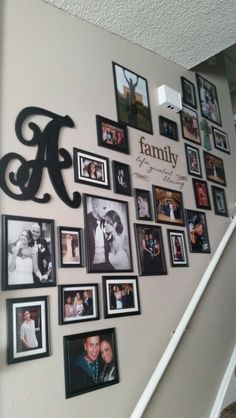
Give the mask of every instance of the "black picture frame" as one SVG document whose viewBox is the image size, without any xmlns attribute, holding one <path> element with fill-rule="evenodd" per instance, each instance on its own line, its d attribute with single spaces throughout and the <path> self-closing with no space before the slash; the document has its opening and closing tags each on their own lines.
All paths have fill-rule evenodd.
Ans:
<svg viewBox="0 0 236 418">
<path fill-rule="evenodd" d="M 129 227 L 128 206 L 128 202 L 109 198 L 85 194 L 83 197 L 84 207 L 85 227 L 86 233 L 85 238 L 86 248 L 87 270 L 89 273 L 96 272 L 105 272 L 110 273 L 119 271 L 120 272 L 128 272 L 133 271 Z M 104 253 L 95 254 L 95 249 L 96 233 L 98 226 L 100 229 L 100 236 Z M 100 220 L 100 226 L 96 223 Z M 116 246 L 116 252 L 115 254 L 114 247 Z"/>
<path fill-rule="evenodd" d="M 200 209 L 209 210 L 211 210 L 211 204 L 209 195 L 207 182 L 199 179 L 192 178 L 193 187 L 195 199 L 196 207 Z"/>
<path fill-rule="evenodd" d="M 164 116 L 159 116 L 159 129 L 160 135 L 161 135 L 175 141 L 177 141 L 179 140 L 178 135 L 178 127 L 176 122 L 167 118 L 163 117 Z"/>
<path fill-rule="evenodd" d="M 126 125 L 109 119 L 96 114 L 97 138 L 99 147 L 100 146 L 116 151 L 127 154 L 129 154 L 129 150 L 128 135 L 127 127 Z"/>
<path fill-rule="evenodd" d="M 46 357 L 50 355 L 48 328 L 48 296 L 39 296 L 37 297 L 6 299 L 7 315 L 7 363 L 10 364 Z"/>
<path fill-rule="evenodd" d="M 139 289 L 138 286 L 138 280 L 137 276 L 103 276 L 102 279 L 103 290 L 104 312 L 104 317 L 108 318 L 124 316 L 136 315 L 140 314 Z"/>
<path fill-rule="evenodd" d="M 213 200 L 215 214 L 218 215 L 228 217 L 228 210 L 226 197 L 224 188 L 217 187 L 212 185 L 211 187 Z"/>
<path fill-rule="evenodd" d="M 60 226 L 58 229 L 59 254 L 59 266 L 65 268 L 83 267 L 82 256 L 82 228 L 77 228 L 64 226 Z"/>
<path fill-rule="evenodd" d="M 153 185 L 153 195 L 155 216 L 154 217 L 156 222 L 165 224 L 169 224 L 181 226 L 185 225 L 183 205 L 183 199 L 181 191 L 174 190 L 155 185 Z"/>
<path fill-rule="evenodd" d="M 200 158 L 199 149 L 196 148 L 190 145 L 185 143 L 185 151 L 186 155 L 187 167 L 188 174 L 200 178 L 202 178 L 202 174 L 201 163 Z"/>
<path fill-rule="evenodd" d="M 131 196 L 132 194 L 130 171 L 130 166 L 127 164 L 116 161 L 113 160 L 112 162 L 113 182 L 114 192 L 118 194 L 126 195 L 127 196 Z"/>
<path fill-rule="evenodd" d="M 219 150 L 228 154 L 232 153 L 230 151 L 230 149 L 229 142 L 227 133 L 224 132 L 217 128 L 213 126 L 212 125 L 212 130 L 215 148 Z"/>
<path fill-rule="evenodd" d="M 66 398 L 68 398 L 96 390 L 119 383 L 119 375 L 115 328 L 108 328 L 110 329 L 105 329 L 64 336 L 63 340 L 64 344 L 64 359 L 65 381 L 65 386 Z M 107 348 L 109 349 L 106 355 L 105 352 Z M 93 347 L 93 351 L 91 354 L 91 347 Z"/>
<path fill-rule="evenodd" d="M 9 215 L 2 215 L 2 253 L 3 257 L 2 266 L 2 289 L 4 290 L 32 288 L 56 286 L 56 271 L 55 254 L 54 231 L 54 220 L 38 218 Z"/>
<path fill-rule="evenodd" d="M 134 224 L 134 228 L 136 240 L 136 247 L 138 259 L 139 274 L 142 276 L 150 276 L 165 275 L 167 274 L 167 270 L 166 266 L 164 248 L 161 227 L 156 225 L 148 224 Z"/>
<path fill-rule="evenodd" d="M 198 119 L 198 115 L 196 111 L 187 107 L 188 106 L 182 106 L 182 109 L 180 113 L 180 118 L 183 138 L 190 141 L 195 143 L 196 144 L 201 145 L 201 139 L 199 123 Z"/>
<path fill-rule="evenodd" d="M 216 156 L 205 151 L 203 151 L 206 175 L 207 180 L 218 184 L 222 186 L 227 186 L 226 181 L 224 167 L 224 163 L 222 159 Z"/>
<path fill-rule="evenodd" d="M 96 320 L 100 319 L 99 310 L 98 284 L 94 283 L 88 284 L 76 284 L 62 285 L 58 286 L 58 295 L 59 317 L 59 324 L 62 325 L 81 322 Z"/>
<path fill-rule="evenodd" d="M 167 235 L 169 248 L 170 258 L 170 262 L 172 267 L 188 267 L 189 263 L 188 262 L 187 250 L 185 236 L 184 230 L 167 229 Z"/>
<path fill-rule="evenodd" d="M 109 163 L 109 161 L 107 157 L 102 156 L 89 152 L 77 148 L 73 148 L 74 164 L 74 178 L 75 182 L 83 183 L 83 184 L 110 189 Z"/>
<path fill-rule="evenodd" d="M 186 223 L 187 228 L 189 245 L 189 249 L 191 253 L 210 253 L 210 245 L 209 241 L 207 223 L 206 219 L 206 215 L 204 212 L 187 209 L 185 209 Z"/>
<path fill-rule="evenodd" d="M 136 216 L 137 220 L 144 220 L 151 221 L 153 220 L 152 209 L 150 191 L 142 189 L 136 188 L 134 190 L 135 207 L 136 211 Z"/>
<path fill-rule="evenodd" d="M 196 74 L 197 85 L 200 105 L 201 115 L 205 118 L 214 123 L 222 127 L 222 124 L 219 105 L 217 93 L 217 90 L 214 84 L 213 84 L 200 75 Z"/>
<path fill-rule="evenodd" d="M 195 85 L 187 79 L 185 77 L 181 76 L 182 98 L 183 102 L 183 103 L 192 108 L 197 109 L 196 95 L 195 92 Z"/>
<path fill-rule="evenodd" d="M 112 62 L 115 91 L 117 113 L 118 121 L 134 128 L 153 135 L 152 121 L 151 118 L 151 113 L 148 90 L 148 84 L 145 78 L 124 67 L 117 63 Z"/>
</svg>

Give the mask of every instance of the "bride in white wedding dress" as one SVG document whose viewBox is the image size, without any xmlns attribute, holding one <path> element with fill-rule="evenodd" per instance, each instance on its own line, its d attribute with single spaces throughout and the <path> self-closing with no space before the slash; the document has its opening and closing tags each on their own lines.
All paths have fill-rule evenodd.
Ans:
<svg viewBox="0 0 236 418">
<path fill-rule="evenodd" d="M 123 231 L 123 225 L 120 218 L 119 214 L 113 210 L 109 210 L 105 216 L 105 225 L 104 227 L 106 236 L 109 243 L 109 252 L 108 257 L 109 261 L 115 270 L 125 270 L 130 269 L 131 265 L 127 250 L 128 250 L 128 245 L 126 240 L 122 233 Z"/>
</svg>

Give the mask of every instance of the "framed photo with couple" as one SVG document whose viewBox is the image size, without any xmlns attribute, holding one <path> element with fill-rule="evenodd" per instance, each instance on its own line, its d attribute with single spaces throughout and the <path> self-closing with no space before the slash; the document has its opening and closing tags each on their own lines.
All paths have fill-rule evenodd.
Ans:
<svg viewBox="0 0 236 418">
<path fill-rule="evenodd" d="M 2 289 L 5 290 L 25 288 L 32 288 L 52 286 L 56 286 L 54 234 L 54 221 L 47 219 L 14 216 L 12 215 L 2 215 L 2 249 L 3 253 L 2 268 Z"/>
<path fill-rule="evenodd" d="M 119 382 L 118 363 L 116 344 L 115 331 L 114 327 L 109 329 L 106 329 L 83 333 L 66 336 L 64 336 L 64 355 L 65 377 L 65 384 L 66 398 L 68 398 L 106 387 L 115 384 Z"/>
<path fill-rule="evenodd" d="M 128 202 L 102 197 L 84 194 L 84 210 L 86 237 L 86 248 L 87 272 L 129 272 L 133 270 L 132 263 L 128 211 Z"/>
<path fill-rule="evenodd" d="M 102 276 L 102 282 L 103 286 L 104 314 L 105 318 L 140 314 L 139 294 L 138 289 L 138 281 L 137 276 Z"/>
</svg>

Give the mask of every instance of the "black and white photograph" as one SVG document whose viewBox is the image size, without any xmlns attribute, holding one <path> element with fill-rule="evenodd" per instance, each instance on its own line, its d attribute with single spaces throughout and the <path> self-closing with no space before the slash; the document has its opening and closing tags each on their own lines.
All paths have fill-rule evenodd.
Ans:
<svg viewBox="0 0 236 418">
<path fill-rule="evenodd" d="M 116 344 L 115 328 L 110 328 L 108 329 L 98 330 L 89 332 L 64 336 L 64 355 L 65 377 L 65 382 L 66 398 L 68 398 L 106 387 L 115 384 L 119 382 L 118 363 Z"/>
<path fill-rule="evenodd" d="M 54 221 L 47 219 L 24 217 L 19 217 L 11 215 L 2 215 L 2 239 L 3 261 L 2 265 L 3 269 L 2 276 L 3 276 L 2 289 L 5 290 L 27 288 L 54 286 L 56 285 L 54 234 Z"/>
<path fill-rule="evenodd" d="M 225 192 L 226 191 L 222 188 L 215 186 L 212 185 L 211 187 L 213 200 L 215 213 L 217 215 L 228 217 L 229 216 L 228 213 L 227 202 Z"/>
<path fill-rule="evenodd" d="M 201 113 L 203 117 L 207 119 L 212 122 L 221 126 L 222 125 L 218 99 L 216 87 L 210 82 L 200 75 L 196 73 L 196 77 L 199 97 Z"/>
<path fill-rule="evenodd" d="M 98 284 L 79 284 L 74 285 L 64 285 L 58 286 L 59 306 L 59 325 L 65 324 L 88 321 L 99 319 L 98 287 Z"/>
<path fill-rule="evenodd" d="M 82 253 L 81 249 L 82 245 L 82 228 L 77 228 L 62 226 L 58 228 L 59 247 L 60 259 L 60 267 L 82 267 Z"/>
<path fill-rule="evenodd" d="M 228 137 L 227 133 L 224 132 L 212 126 L 212 131 L 214 140 L 215 148 L 219 150 L 228 154 L 230 154 L 230 150 Z"/>
<path fill-rule="evenodd" d="M 189 248 L 191 253 L 211 253 L 210 248 L 206 218 L 206 214 L 203 212 L 187 209 L 185 210 L 187 230 L 188 232 Z"/>
<path fill-rule="evenodd" d="M 48 297 L 44 296 L 39 297 L 22 298 L 12 299 L 7 299 L 7 318 L 8 324 L 7 328 L 8 336 L 7 359 L 9 364 L 30 360 L 43 357 L 50 355 L 49 350 L 48 325 Z"/>
<path fill-rule="evenodd" d="M 188 260 L 186 248 L 185 234 L 183 230 L 179 230 L 167 229 L 167 234 L 169 247 L 170 257 L 171 266 L 174 267 L 187 267 L 188 265 Z"/>
<path fill-rule="evenodd" d="M 110 188 L 109 167 L 109 162 L 108 158 L 89 152 L 74 148 L 74 164 L 75 182 L 78 182 L 86 184 L 95 186 L 97 187 Z"/>
<path fill-rule="evenodd" d="M 118 161 L 112 161 L 113 177 L 114 192 L 119 194 L 126 195 L 130 196 L 132 194 L 131 191 L 130 167 L 129 165 L 122 163 Z"/>
<path fill-rule="evenodd" d="M 101 272 L 132 271 L 131 247 L 130 242 L 129 222 L 128 213 L 128 202 L 85 194 L 84 197 L 84 212 L 85 216 L 87 268 L 87 272 Z"/>
<path fill-rule="evenodd" d="M 136 246 L 138 259 L 139 273 L 142 276 L 147 276 L 166 275 L 167 273 L 163 241 L 161 228 L 160 226 L 143 224 L 134 224 L 134 229 L 136 240 Z"/>
<path fill-rule="evenodd" d="M 136 211 L 136 218 L 139 220 L 146 220 L 148 221 L 153 220 L 152 209 L 151 204 L 150 191 L 136 188 L 134 190 L 135 203 Z"/>
<path fill-rule="evenodd" d="M 140 309 L 138 287 L 138 280 L 137 276 L 102 276 L 103 291 L 104 311 L 105 318 L 123 316 L 140 314 Z"/>
<path fill-rule="evenodd" d="M 185 144 L 185 148 L 187 165 L 188 174 L 192 175 L 193 176 L 201 178 L 202 177 L 202 173 L 201 166 L 199 150 L 196 148 L 187 144 Z"/>
</svg>

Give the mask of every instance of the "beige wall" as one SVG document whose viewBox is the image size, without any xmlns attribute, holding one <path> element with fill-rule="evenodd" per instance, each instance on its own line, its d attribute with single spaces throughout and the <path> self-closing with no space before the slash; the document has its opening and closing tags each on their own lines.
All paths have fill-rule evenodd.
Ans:
<svg viewBox="0 0 236 418">
<path fill-rule="evenodd" d="M 168 276 L 140 277 L 139 282 L 142 315 L 103 320 L 101 274 L 86 274 L 86 269 L 67 269 L 57 268 L 57 284 L 98 283 L 102 318 L 98 321 L 62 326 L 58 326 L 58 300 L 57 288 L 7 291 L 1 292 L 0 315 L 0 414 L 1 418 L 17 417 L 74 418 L 80 415 L 94 417 L 128 417 L 133 409 L 162 353 L 179 321 L 212 255 L 189 254 L 189 268 L 170 268 L 166 230 L 168 226 L 163 225 L 162 230 L 166 255 Z M 140 170 L 136 160 L 140 153 L 138 141 L 143 134 L 149 144 L 161 147 L 168 146 L 178 155 L 178 162 L 173 173 L 187 176 L 184 146 L 184 139 L 174 143 L 159 135 L 158 114 L 177 120 L 180 136 L 181 129 L 178 115 L 168 113 L 158 107 L 157 98 L 157 87 L 164 84 L 180 91 L 180 76 L 184 75 L 196 84 L 194 74 L 148 51 L 94 27 L 37 0 L 9 0 L 2 3 L 1 48 L 1 79 L 0 148 L 1 156 L 14 150 L 28 159 L 34 158 L 35 148 L 22 146 L 16 138 L 14 124 L 19 111 L 28 106 L 38 106 L 62 115 L 69 115 L 75 123 L 74 129 L 63 129 L 60 138 L 60 146 L 65 148 L 72 154 L 73 146 L 107 156 L 110 160 L 120 160 L 130 165 L 132 174 Z M 116 329 L 120 376 L 120 384 L 65 400 L 62 336 L 111 327 Z M 116 109 L 112 70 L 112 60 L 145 77 L 148 81 L 154 136 L 131 128 L 128 129 L 130 149 L 130 155 L 123 155 L 97 146 L 95 115 L 99 114 L 116 121 Z M 6 365 L 6 298 L 49 295 L 51 357 L 10 365 Z M 216 367 L 219 382 L 234 340 L 230 333 L 235 331 L 231 321 L 235 313 L 235 304 L 227 305 L 228 297 L 235 293 L 235 281 L 231 278 L 225 287 L 220 280 L 210 286 L 194 322 L 200 317 L 218 324 L 222 308 L 225 313 L 223 326 L 228 329 L 229 344 L 220 338 L 221 328 L 212 328 L 211 340 L 217 348 L 214 352 L 214 363 L 209 362 L 209 373 L 216 377 L 212 370 Z M 83 227 L 83 207 L 72 209 L 66 206 L 55 193 L 45 169 L 40 194 L 48 192 L 53 196 L 48 205 L 12 200 L 0 191 L 1 213 L 54 219 L 56 227 L 62 225 Z M 226 191 L 230 213 L 233 212 L 236 199 L 235 183 L 236 173 L 234 159 L 236 149 L 230 99 L 226 82 L 220 72 L 209 74 L 205 68 L 202 74 L 207 76 L 217 87 L 224 130 L 228 133 L 232 152 L 230 156 L 213 149 L 215 154 L 224 159 L 227 183 Z M 177 354 L 181 365 L 185 365 L 185 353 L 192 368 L 186 377 L 186 387 L 191 387 L 192 377 L 196 375 L 197 383 L 202 389 L 196 402 L 189 398 L 185 413 L 175 416 L 188 417 L 193 404 L 200 408 L 192 418 L 206 417 L 217 390 L 217 385 L 214 379 L 205 380 L 205 375 L 197 373 L 202 363 L 205 370 L 206 362 L 202 356 L 195 360 L 195 350 L 188 353 L 184 350 Z M 136 221 L 134 198 L 115 195 L 112 189 L 108 191 L 74 183 L 73 167 L 64 172 L 65 183 L 70 194 L 75 190 L 128 201 L 134 274 L 138 274 L 133 225 Z M 212 253 L 214 251 L 229 223 L 229 219 L 217 216 L 211 211 L 206 213 Z M 164 181 L 162 173 L 151 174 L 149 183 L 132 175 L 132 186 L 151 190 L 152 184 L 175 188 Z M 198 351 L 208 360 L 212 355 L 212 346 L 204 343 L 209 328 L 205 326 L 197 336 Z M 195 209 L 191 178 L 187 178 L 183 191 L 184 207 Z M 164 406 L 169 397 L 169 385 L 172 379 L 168 370 L 167 385 L 163 394 L 164 383 L 160 390 Z M 152 412 L 147 416 L 171 418 L 175 409 L 170 414 L 161 407 L 157 412 Z M 185 409 L 185 396 L 172 388 L 176 398 L 174 402 Z M 151 162 L 154 168 L 171 169 L 168 163 L 157 160 Z M 178 388 L 181 381 L 181 371 L 178 366 L 173 366 Z M 222 279 L 226 280 L 227 276 L 224 270 Z M 187 338 L 191 341 L 191 332 Z"/>
</svg>

